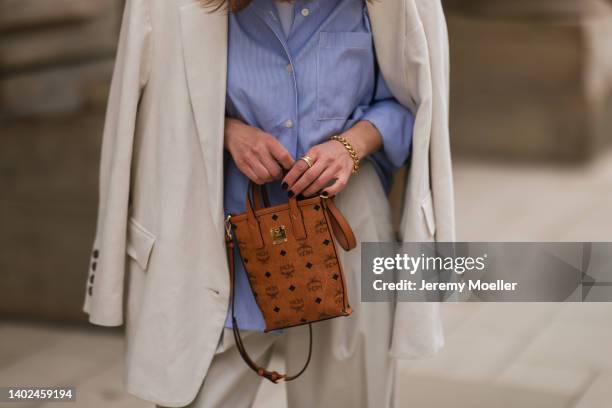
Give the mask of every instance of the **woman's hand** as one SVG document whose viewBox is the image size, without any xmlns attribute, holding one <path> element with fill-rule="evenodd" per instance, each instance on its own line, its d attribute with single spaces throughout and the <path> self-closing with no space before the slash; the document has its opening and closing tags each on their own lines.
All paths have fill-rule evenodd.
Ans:
<svg viewBox="0 0 612 408">
<path fill-rule="evenodd" d="M 324 188 L 333 183 L 331 187 L 327 188 L 326 192 L 331 196 L 335 195 L 345 187 L 352 172 L 353 166 L 353 161 L 344 146 L 336 141 L 328 141 L 311 148 L 306 155 L 312 158 L 314 163 L 311 169 L 304 160 L 297 160 L 292 168 L 283 180 L 283 186 L 288 188 L 290 198 L 294 194 L 301 194 L 305 196 L 312 196 L 323 190 Z"/>
<path fill-rule="evenodd" d="M 289 169 L 293 166 L 294 160 L 284 146 L 271 135 L 257 128 L 245 124 L 239 120 L 231 118 L 226 118 L 225 125 L 224 146 L 230 153 L 239 170 L 251 180 L 259 185 L 283 178 L 282 168 Z"/>
<path fill-rule="evenodd" d="M 283 180 L 283 187 L 289 189 L 289 195 L 300 194 L 307 197 L 312 196 L 322 191 L 326 192 L 330 196 L 334 196 L 345 188 L 352 173 L 354 163 L 347 149 L 338 141 L 330 140 L 311 148 L 305 155 L 313 159 L 314 163 L 311 169 L 304 160 L 297 160 Z M 367 121 L 360 121 L 341 135 L 352 145 L 360 159 L 378 150 L 382 145 L 382 138 L 376 127 Z"/>
</svg>

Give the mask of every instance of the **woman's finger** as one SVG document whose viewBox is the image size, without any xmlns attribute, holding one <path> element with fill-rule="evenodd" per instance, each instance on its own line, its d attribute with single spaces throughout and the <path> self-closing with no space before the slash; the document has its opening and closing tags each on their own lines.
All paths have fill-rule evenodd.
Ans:
<svg viewBox="0 0 612 408">
<path fill-rule="evenodd" d="M 305 161 L 301 160 L 297 160 L 285 176 L 283 180 L 283 185 L 287 190 L 291 190 L 295 183 L 309 167 Z"/>
<path fill-rule="evenodd" d="M 337 177 L 333 169 L 328 167 L 322 172 L 320 176 L 303 191 L 302 194 L 307 197 L 314 196 L 326 187 L 333 183 L 331 182 Z"/>
<path fill-rule="evenodd" d="M 257 180 L 252 180 L 259 184 L 263 184 L 269 182 L 273 180 L 273 178 L 270 174 L 265 166 L 258 160 L 254 158 L 249 164 L 251 169 L 256 176 Z"/>
<path fill-rule="evenodd" d="M 305 171 L 294 184 L 290 187 L 290 191 L 297 195 L 300 194 L 307 188 L 325 171 L 327 167 L 321 160 L 315 162 L 313 166 Z"/>
<path fill-rule="evenodd" d="M 269 151 L 258 151 L 258 157 L 261 163 L 266 169 L 267 171 L 274 180 L 278 180 L 283 177 L 283 173 L 280 165 L 274 158 Z"/>
<path fill-rule="evenodd" d="M 268 145 L 269 152 L 275 161 L 279 163 L 284 169 L 289 170 L 294 164 L 294 159 L 284 146 L 276 139 L 272 139 Z"/>
<path fill-rule="evenodd" d="M 340 192 L 346 187 L 348 180 L 348 176 L 344 175 L 340 175 L 336 180 L 333 185 L 324 189 L 323 192 L 327 193 L 328 196 L 332 197 L 336 195 Z"/>
<path fill-rule="evenodd" d="M 257 184 L 262 184 L 262 182 L 256 174 L 247 163 L 236 163 L 236 164 L 241 172 L 245 175 L 246 175 L 248 179 L 256 183 Z"/>
</svg>

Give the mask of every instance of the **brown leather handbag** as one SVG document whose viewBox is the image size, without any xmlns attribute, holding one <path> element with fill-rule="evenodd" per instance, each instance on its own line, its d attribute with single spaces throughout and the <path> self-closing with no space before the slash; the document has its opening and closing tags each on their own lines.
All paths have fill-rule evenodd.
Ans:
<svg viewBox="0 0 612 408">
<path fill-rule="evenodd" d="M 288 203 L 270 207 L 265 188 L 250 181 L 246 201 L 246 212 L 236 215 L 230 214 L 226 220 L 226 244 L 230 269 L 233 333 L 238 350 L 245 361 L 257 374 L 274 382 L 293 380 L 303 373 L 310 361 L 312 350 L 312 323 L 341 316 L 351 315 L 344 274 L 338 256 L 336 240 L 345 251 L 353 249 L 356 245 L 355 237 L 347 221 L 334 204 L 333 199 L 324 195 L 298 200 L 293 196 Z M 265 320 L 265 332 L 308 324 L 310 337 L 308 356 L 302 369 L 294 375 L 280 374 L 275 371 L 269 371 L 253 362 L 244 348 L 234 312 L 235 271 L 233 249 L 237 245 L 253 294 Z"/>
</svg>

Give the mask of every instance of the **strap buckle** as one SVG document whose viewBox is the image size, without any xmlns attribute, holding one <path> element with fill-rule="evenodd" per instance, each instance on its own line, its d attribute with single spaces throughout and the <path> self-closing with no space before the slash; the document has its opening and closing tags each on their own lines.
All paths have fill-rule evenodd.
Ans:
<svg viewBox="0 0 612 408">
<path fill-rule="evenodd" d="M 231 218 L 231 214 L 228 214 L 226 218 L 225 219 L 225 225 L 226 239 L 229 241 L 233 240 L 232 239 L 232 231 Z"/>
<path fill-rule="evenodd" d="M 262 368 L 259 368 L 258 373 L 260 376 L 265 378 L 276 384 L 283 382 L 285 379 L 285 375 L 280 374 L 276 371 L 268 371 Z"/>
</svg>

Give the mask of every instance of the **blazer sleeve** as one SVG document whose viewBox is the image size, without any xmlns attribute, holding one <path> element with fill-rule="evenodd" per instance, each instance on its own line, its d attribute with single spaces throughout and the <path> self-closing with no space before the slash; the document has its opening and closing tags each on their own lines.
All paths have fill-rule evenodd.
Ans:
<svg viewBox="0 0 612 408">
<path fill-rule="evenodd" d="M 416 0 L 417 8 L 422 21 L 427 41 L 432 82 L 432 124 L 430 146 L 430 173 L 434 212 L 436 223 L 436 241 L 456 241 L 455 224 L 453 180 L 451 160 L 449 126 L 449 47 L 447 27 L 442 5 L 439 0 Z"/>
<path fill-rule="evenodd" d="M 149 76 L 151 47 L 151 25 L 148 0 L 126 0 L 124 8 L 115 63 L 111 83 L 104 125 L 99 172 L 99 190 L 96 229 L 90 260 L 83 311 L 89 314 L 89 321 L 94 324 L 106 326 L 118 326 L 123 324 L 123 299 L 126 251 L 126 236 L 130 189 L 130 172 L 136 120 L 140 98 L 144 90 Z"/>
<path fill-rule="evenodd" d="M 446 22 L 440 0 L 407 0 L 407 4 L 415 5 L 426 37 L 427 55 L 431 81 L 431 105 L 429 158 L 430 184 L 432 193 L 435 223 L 435 241 L 455 241 L 454 206 L 451 161 L 450 155 L 448 106 L 449 102 L 449 52 Z M 432 355 L 439 351 L 444 345 L 444 336 L 439 303 L 423 301 L 419 302 L 397 302 L 395 310 L 393 336 L 390 355 L 395 358 L 412 359 Z"/>
</svg>

